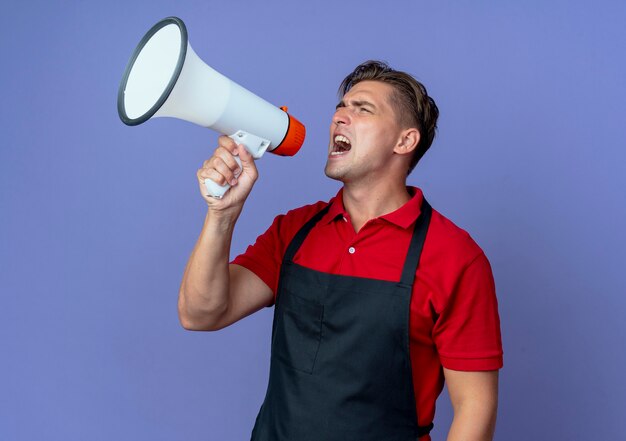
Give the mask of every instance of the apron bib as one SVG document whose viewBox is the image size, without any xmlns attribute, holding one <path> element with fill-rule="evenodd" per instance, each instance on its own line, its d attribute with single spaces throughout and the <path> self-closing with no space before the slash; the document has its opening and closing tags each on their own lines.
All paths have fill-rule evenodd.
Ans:
<svg viewBox="0 0 626 441">
<path fill-rule="evenodd" d="M 255 422 L 251 441 L 413 441 L 431 431 L 433 425 L 418 427 L 409 349 L 409 312 L 413 284 L 432 211 L 424 198 L 419 218 L 416 222 L 400 281 L 396 282 L 323 273 L 295 264 L 293 258 L 310 231 L 328 210 L 329 206 L 318 213 L 301 228 L 289 245 L 282 263 L 272 329 L 270 376 L 266 396 Z"/>
</svg>

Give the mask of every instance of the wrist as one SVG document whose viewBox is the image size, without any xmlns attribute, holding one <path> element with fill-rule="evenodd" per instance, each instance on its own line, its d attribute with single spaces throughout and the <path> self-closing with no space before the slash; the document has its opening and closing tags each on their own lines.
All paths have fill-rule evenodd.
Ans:
<svg viewBox="0 0 626 441">
<path fill-rule="evenodd" d="M 204 229 L 221 234 L 232 233 L 234 229 L 234 226 L 238 218 L 241 211 L 230 207 L 227 209 L 219 210 L 209 207 L 206 214 L 204 222 Z"/>
</svg>

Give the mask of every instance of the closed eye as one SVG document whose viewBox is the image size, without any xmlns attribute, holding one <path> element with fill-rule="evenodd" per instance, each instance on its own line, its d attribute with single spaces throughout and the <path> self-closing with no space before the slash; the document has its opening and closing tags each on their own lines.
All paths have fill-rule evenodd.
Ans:
<svg viewBox="0 0 626 441">
<path fill-rule="evenodd" d="M 370 102 L 369 102 L 365 100 L 352 100 L 351 104 L 359 109 L 359 111 L 365 111 L 370 113 L 374 113 L 376 106 Z"/>
<path fill-rule="evenodd" d="M 373 113 L 374 105 L 366 101 L 354 101 L 349 104 L 357 108 L 359 112 L 362 112 Z M 343 100 L 337 104 L 335 108 L 336 110 L 347 107 L 347 105 Z"/>
</svg>

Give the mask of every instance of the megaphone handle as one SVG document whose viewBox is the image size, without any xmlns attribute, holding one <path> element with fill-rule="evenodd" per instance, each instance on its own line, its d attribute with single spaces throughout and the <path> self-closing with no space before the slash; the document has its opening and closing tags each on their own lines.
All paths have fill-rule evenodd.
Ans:
<svg viewBox="0 0 626 441">
<path fill-rule="evenodd" d="M 230 188 L 230 184 L 226 183 L 226 184 L 222 186 L 210 179 L 205 179 L 205 184 L 207 191 L 207 195 L 220 199 L 221 199 L 228 190 Z M 235 159 L 239 166 L 241 171 L 242 165 L 239 156 L 235 156 Z"/>
<path fill-rule="evenodd" d="M 241 130 L 229 136 L 239 144 L 242 144 L 255 159 L 259 159 L 269 147 L 270 141 L 259 137 Z M 208 194 L 206 195 L 221 199 L 230 187 L 229 183 L 222 186 L 207 178 L 205 180 L 205 184 Z M 241 170 L 242 166 L 239 156 L 234 156 Z"/>
</svg>

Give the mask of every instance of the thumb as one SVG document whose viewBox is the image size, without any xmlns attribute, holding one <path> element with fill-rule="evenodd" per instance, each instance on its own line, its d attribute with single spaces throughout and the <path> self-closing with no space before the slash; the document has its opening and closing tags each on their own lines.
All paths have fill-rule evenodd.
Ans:
<svg viewBox="0 0 626 441">
<path fill-rule="evenodd" d="M 242 168 L 246 169 L 253 168 L 251 169 L 256 169 L 256 167 L 254 163 L 254 159 L 247 149 L 245 148 L 243 144 L 238 144 L 237 147 L 238 156 L 240 157 L 242 164 Z"/>
</svg>

